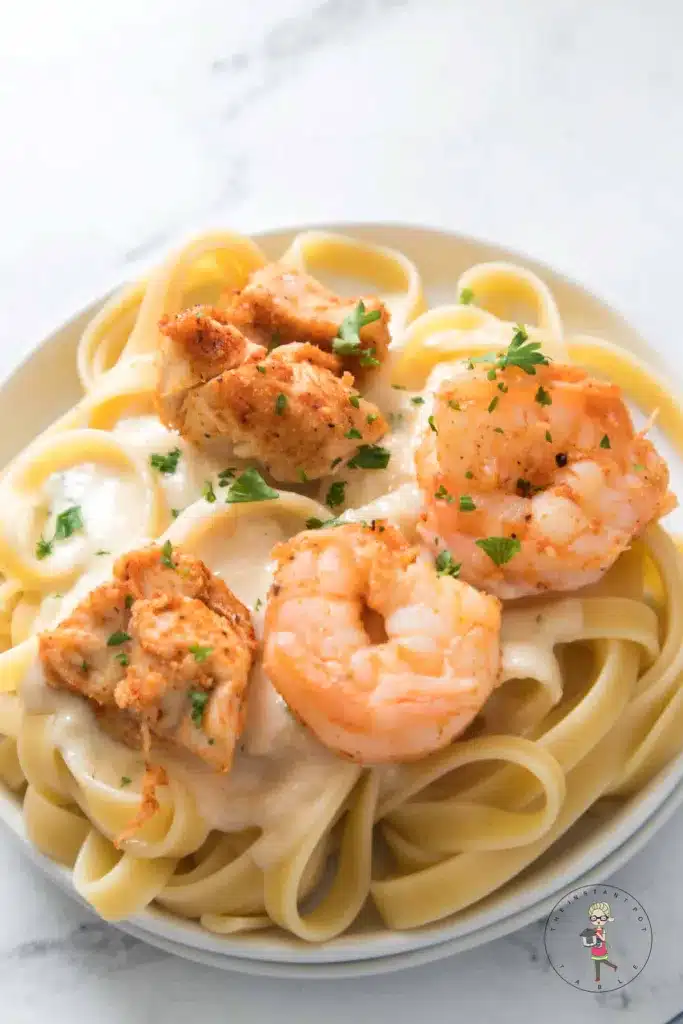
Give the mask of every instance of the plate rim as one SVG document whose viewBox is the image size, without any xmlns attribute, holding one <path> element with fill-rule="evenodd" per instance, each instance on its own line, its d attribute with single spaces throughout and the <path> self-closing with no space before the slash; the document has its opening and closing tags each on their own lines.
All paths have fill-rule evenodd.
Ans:
<svg viewBox="0 0 683 1024">
<path fill-rule="evenodd" d="M 184 943 L 183 949 L 234 962 L 295 969 L 310 969 L 318 976 L 340 976 L 338 971 L 328 975 L 320 972 L 344 967 L 351 973 L 377 973 L 379 962 L 401 958 L 401 963 L 393 969 L 450 955 L 508 933 L 541 915 L 527 917 L 538 905 L 553 904 L 553 896 L 564 890 L 564 885 L 532 904 L 522 898 L 523 907 L 497 915 L 495 906 L 491 912 L 492 920 L 472 927 L 455 936 L 426 935 L 420 930 L 398 933 L 387 931 L 385 939 L 375 934 L 366 938 L 362 933 L 348 939 L 359 945 L 385 945 L 398 935 L 404 939 L 399 950 L 386 949 L 382 952 L 355 952 L 337 947 L 295 947 L 278 949 L 279 959 L 271 960 L 268 953 L 259 954 L 255 949 L 215 951 L 191 942 Z M 364 237 L 371 241 L 375 231 L 392 235 L 413 234 L 424 241 L 435 236 L 445 244 L 459 244 L 489 251 L 488 259 L 507 260 L 521 264 L 580 293 L 616 320 L 639 344 L 657 369 L 661 369 L 662 353 L 645 339 L 634 322 L 624 316 L 611 304 L 597 295 L 583 283 L 535 257 L 490 240 L 439 227 L 405 221 L 375 221 L 368 220 L 327 224 L 287 225 L 254 232 L 253 237 L 267 245 L 270 240 L 304 231 L 324 231 Z M 108 287 L 86 301 L 79 302 L 75 311 L 62 319 L 38 341 L 21 347 L 25 354 L 0 378 L 0 394 L 44 347 L 59 343 L 61 334 L 75 327 L 86 314 L 90 315 L 117 290 L 157 263 L 159 253 L 177 247 L 175 238 L 171 245 L 157 249 L 129 265 L 125 275 L 117 275 L 114 285 L 110 274 Z M 616 856 L 619 851 L 626 850 L 622 863 L 633 854 L 628 852 L 635 837 L 647 829 L 648 822 L 659 819 L 659 813 L 680 789 L 678 803 L 683 799 L 683 779 L 675 780 L 667 791 L 667 782 L 659 777 L 670 772 L 683 774 L 683 753 L 663 768 L 641 793 L 661 788 L 662 796 L 650 794 L 643 803 L 651 809 L 616 849 L 606 852 L 596 867 Z M 44 872 L 85 906 L 73 887 L 71 869 L 55 864 L 33 847 L 20 824 L 19 829 L 7 819 L 17 815 L 21 821 L 21 811 L 13 797 L 0 788 L 0 818 L 23 844 L 30 856 Z M 118 927 L 152 943 L 178 946 L 170 951 L 186 955 L 172 933 L 177 928 L 185 927 L 190 934 L 196 934 L 181 917 L 166 925 L 160 913 L 145 911 L 126 922 L 112 922 Z M 442 934 L 457 926 L 457 916 L 429 926 Z M 473 941 L 478 935 L 502 927 L 504 931 Z M 661 825 L 657 824 L 632 852 L 636 852 Z M 235 941 L 235 937 L 210 936 L 219 942 Z M 362 971 L 358 965 L 369 965 L 375 963 L 376 971 Z M 565 876 L 567 885 L 575 881 L 579 875 Z M 420 953 L 424 954 L 422 959 L 403 961 Z M 579 863 L 592 854 L 579 855 Z M 441 949 L 442 953 L 431 956 L 427 954 Z M 392 244 L 381 238 L 377 244 Z M 7 815 L 7 804 L 12 805 L 12 812 Z M 589 840 L 580 843 L 589 849 Z M 239 969 L 227 963 L 226 969 Z M 148 926 L 151 917 L 155 927 Z M 396 248 L 401 248 L 400 242 L 395 241 Z M 453 281 L 454 289 L 457 277 L 454 273 Z M 610 846 L 605 837 L 603 845 Z M 256 970 L 251 973 L 270 973 Z"/>
</svg>

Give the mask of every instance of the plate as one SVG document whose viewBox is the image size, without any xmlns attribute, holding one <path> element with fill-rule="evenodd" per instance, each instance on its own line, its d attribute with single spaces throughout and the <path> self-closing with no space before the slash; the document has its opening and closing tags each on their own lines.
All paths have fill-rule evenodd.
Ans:
<svg viewBox="0 0 683 1024">
<path fill-rule="evenodd" d="M 458 915 L 411 932 L 389 933 L 373 920 L 321 947 L 307 945 L 294 937 L 276 931 L 221 937 L 204 932 L 199 926 L 153 908 L 120 925 L 127 932 L 177 954 L 228 969 L 279 976 L 312 975 L 322 977 L 376 973 L 435 960 L 503 936 L 548 913 L 558 897 L 580 881 L 603 879 L 634 854 L 667 819 L 683 800 L 683 756 L 661 771 L 639 794 L 626 802 L 602 803 L 524 873 L 491 896 Z M 569 332 L 584 331 L 602 336 L 640 355 L 654 368 L 671 376 L 665 362 L 618 313 L 579 285 L 526 256 L 482 241 L 432 229 L 406 226 L 337 224 L 325 228 L 400 249 L 419 266 L 430 305 L 453 300 L 456 278 L 470 265 L 491 259 L 516 262 L 536 272 L 551 287 Z M 53 332 L 15 372 L 0 390 L 0 417 L 14 428 L 0 436 L 0 465 L 6 462 L 41 430 L 80 398 L 75 357 L 77 340 L 86 323 L 108 295 L 101 296 Z M 68 870 L 47 860 L 32 848 L 25 837 L 20 809 L 12 795 L 0 792 L 0 817 L 24 844 L 32 857 L 55 881 L 75 895 Z M 284 251 L 294 235 L 309 226 L 257 235 L 267 255 L 274 258 Z M 680 490 L 680 474 L 673 473 L 674 488 Z"/>
</svg>

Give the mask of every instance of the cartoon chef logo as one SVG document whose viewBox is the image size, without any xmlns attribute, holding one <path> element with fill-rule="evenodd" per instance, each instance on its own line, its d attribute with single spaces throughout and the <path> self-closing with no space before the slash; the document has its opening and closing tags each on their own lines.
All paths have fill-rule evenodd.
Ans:
<svg viewBox="0 0 683 1024">
<path fill-rule="evenodd" d="M 568 893 L 554 907 L 546 923 L 544 938 L 547 955 L 552 966 L 558 975 L 573 987 L 586 991 L 614 991 L 632 982 L 640 973 L 649 959 L 652 946 L 652 933 L 649 919 L 640 902 L 623 890 L 601 886 L 588 886 Z"/>
</svg>

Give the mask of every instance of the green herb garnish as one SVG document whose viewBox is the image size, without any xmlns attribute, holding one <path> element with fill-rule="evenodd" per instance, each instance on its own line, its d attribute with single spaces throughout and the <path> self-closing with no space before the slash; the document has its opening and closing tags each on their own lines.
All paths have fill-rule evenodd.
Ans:
<svg viewBox="0 0 683 1024">
<path fill-rule="evenodd" d="M 337 336 L 333 342 L 333 351 L 339 355 L 360 355 L 361 347 L 360 331 L 367 325 L 380 319 L 382 314 L 378 309 L 366 313 L 363 300 L 359 300 L 358 304 L 348 316 L 344 318 L 339 328 Z"/>
<path fill-rule="evenodd" d="M 278 491 L 270 487 L 255 468 L 250 467 L 241 474 L 230 486 L 226 494 L 226 503 L 241 503 L 272 500 L 279 498 Z"/>
<path fill-rule="evenodd" d="M 279 393 L 276 398 L 275 403 L 275 411 L 277 415 L 283 415 L 288 403 L 288 400 L 286 395 L 282 393 Z"/>
<path fill-rule="evenodd" d="M 461 495 L 459 499 L 459 508 L 461 512 L 470 512 L 476 510 L 476 505 L 470 495 Z"/>
<path fill-rule="evenodd" d="M 180 448 L 176 448 L 166 454 L 161 454 L 155 453 L 150 456 L 150 463 L 153 468 L 164 474 L 171 474 L 175 473 L 181 453 Z"/>
<path fill-rule="evenodd" d="M 172 559 L 173 548 L 170 540 L 166 540 L 161 549 L 161 555 L 160 560 L 163 565 L 171 569 L 175 569 L 176 566 Z"/>
<path fill-rule="evenodd" d="M 377 470 L 386 468 L 391 458 L 391 453 L 384 447 L 377 445 L 361 445 L 358 449 L 356 454 L 347 464 L 349 468 L 356 468 Z"/>
<path fill-rule="evenodd" d="M 611 449 L 611 445 L 610 441 L 609 436 L 605 434 L 600 441 L 599 448 L 606 449 Z"/>
<path fill-rule="evenodd" d="M 519 540 L 515 538 L 499 537 L 492 536 L 475 542 L 491 559 L 498 567 L 510 561 L 513 556 L 521 550 L 521 545 Z"/>
<path fill-rule="evenodd" d="M 345 495 L 346 481 L 335 481 L 329 488 L 326 496 L 325 503 L 331 508 L 337 507 L 343 504 L 345 500 Z"/>
<path fill-rule="evenodd" d="M 355 428 L 352 428 L 345 432 L 344 437 L 348 439 L 361 439 L 363 434 Z"/>
<path fill-rule="evenodd" d="M 204 485 L 202 492 L 204 499 L 209 503 L 214 503 L 216 500 L 216 495 L 211 481 L 207 480 Z"/>
<path fill-rule="evenodd" d="M 466 287 L 460 290 L 459 300 L 460 304 L 466 305 L 471 304 L 474 300 L 474 293 L 472 289 L 468 287 Z"/>
<path fill-rule="evenodd" d="M 191 708 L 191 719 L 195 726 L 201 728 L 204 712 L 209 699 L 209 694 L 203 691 L 194 690 L 189 693 Z"/>
<path fill-rule="evenodd" d="M 428 423 L 432 431 L 438 434 L 438 429 L 435 423 L 434 417 L 435 416 L 431 415 L 428 418 Z"/>
<path fill-rule="evenodd" d="M 437 576 L 450 576 L 454 578 L 458 578 L 461 568 L 461 563 L 455 563 L 454 559 L 449 551 L 445 550 L 440 552 L 435 561 Z"/>
<path fill-rule="evenodd" d="M 213 646 L 204 646 L 197 644 L 189 645 L 188 651 L 192 653 L 196 662 L 200 663 L 204 662 L 213 651 Z"/>
<path fill-rule="evenodd" d="M 549 393 L 543 386 L 539 386 L 535 395 L 535 400 L 539 405 L 544 406 L 550 406 L 552 403 L 552 399 Z"/>
<path fill-rule="evenodd" d="M 122 630 L 118 630 L 109 635 L 107 642 L 107 646 L 111 647 L 120 645 L 132 639 L 131 636 L 126 632 Z"/>
</svg>

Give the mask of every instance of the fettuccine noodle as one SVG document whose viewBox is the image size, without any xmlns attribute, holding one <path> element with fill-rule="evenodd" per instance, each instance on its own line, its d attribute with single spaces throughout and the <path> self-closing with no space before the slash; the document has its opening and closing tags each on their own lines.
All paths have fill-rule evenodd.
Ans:
<svg viewBox="0 0 683 1024">
<path fill-rule="evenodd" d="M 85 700 L 46 689 L 36 668 L 37 633 L 61 621 L 92 588 L 109 577 L 116 555 L 156 539 L 175 543 L 204 560 L 250 609 L 260 638 L 274 544 L 303 530 L 307 518 L 331 515 L 319 500 L 327 485 L 282 489 L 276 501 L 232 504 L 202 498 L 204 483 L 223 468 L 162 425 L 153 409 L 158 318 L 242 285 L 267 260 L 254 241 L 223 231 L 195 239 L 148 277 L 106 302 L 81 338 L 77 356 L 84 397 L 12 462 L 0 482 L 0 781 L 23 800 L 26 834 L 42 853 L 72 868 L 75 888 L 104 918 L 117 919 L 139 912 L 152 902 L 219 935 L 277 926 L 308 942 L 328 941 L 351 927 L 367 901 L 373 901 L 388 929 L 414 929 L 462 910 L 504 885 L 549 848 L 596 801 L 609 794 L 627 798 L 639 790 L 678 753 L 683 722 L 683 596 L 680 554 L 669 534 L 652 525 L 600 583 L 581 592 L 510 602 L 504 606 L 502 638 L 503 681 L 464 737 L 418 762 L 384 768 L 348 763 L 325 749 L 275 700 L 259 661 L 253 671 L 248 724 L 234 769 L 225 776 L 168 759 L 168 784 L 159 789 L 160 809 L 119 849 L 114 842 L 139 807 L 142 757 L 101 733 Z M 660 423 L 679 453 L 683 446 L 682 410 L 661 381 L 631 354 L 593 337 L 566 335 L 551 291 L 532 272 L 504 263 L 478 264 L 453 283 L 452 304 L 426 310 L 418 268 L 401 253 L 319 231 L 298 235 L 282 258 L 286 265 L 313 273 L 365 279 L 390 309 L 393 341 L 387 366 L 374 386 L 375 400 L 393 415 L 392 462 L 386 473 L 357 472 L 349 484 L 347 520 L 384 516 L 403 526 L 414 520 L 413 426 L 418 414 L 408 395 L 422 388 L 435 365 L 507 346 L 513 324 L 507 312 L 521 302 L 536 311 L 528 332 L 552 358 L 569 359 L 620 384 L 646 414 L 659 409 Z M 36 557 L 37 539 L 54 535 L 58 512 L 78 504 L 86 527 L 56 543 L 51 558 Z M 176 474 L 154 473 L 149 455 L 177 448 L 182 452 Z M 471 289 L 477 304 L 461 304 L 458 297 Z"/>
</svg>

